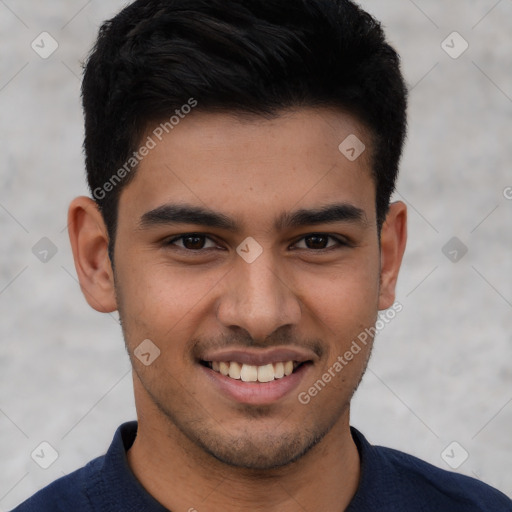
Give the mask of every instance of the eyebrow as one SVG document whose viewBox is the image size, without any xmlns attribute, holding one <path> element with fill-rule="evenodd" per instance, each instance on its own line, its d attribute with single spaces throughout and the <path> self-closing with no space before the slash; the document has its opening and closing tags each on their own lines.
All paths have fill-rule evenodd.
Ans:
<svg viewBox="0 0 512 512">
<path fill-rule="evenodd" d="M 139 229 L 146 229 L 161 225 L 193 224 L 235 232 L 241 232 L 243 227 L 240 222 L 219 212 L 203 207 L 185 204 L 164 204 L 142 215 L 139 222 Z M 345 222 L 367 225 L 368 221 L 364 210 L 349 203 L 337 203 L 314 209 L 301 209 L 291 212 L 283 212 L 275 220 L 274 227 L 276 231 L 307 226 Z"/>
</svg>

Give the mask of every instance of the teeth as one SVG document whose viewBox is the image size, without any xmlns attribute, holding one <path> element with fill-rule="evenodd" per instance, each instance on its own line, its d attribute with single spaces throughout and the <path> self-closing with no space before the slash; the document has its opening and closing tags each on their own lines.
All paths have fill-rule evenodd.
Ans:
<svg viewBox="0 0 512 512">
<path fill-rule="evenodd" d="M 222 362 L 212 361 L 211 368 L 215 371 L 234 379 L 246 382 L 259 382 L 263 383 L 268 382 L 285 377 L 290 375 L 299 364 L 298 362 L 290 361 L 272 363 L 260 366 L 239 363 L 234 361 L 228 362 Z"/>
<path fill-rule="evenodd" d="M 280 378 L 284 377 L 284 365 L 282 362 L 278 362 L 273 365 L 274 367 L 274 377 L 276 378 Z"/>
<path fill-rule="evenodd" d="M 258 367 L 256 366 L 244 364 L 242 365 L 241 374 L 241 380 L 245 382 L 256 382 L 258 379 Z"/>
<path fill-rule="evenodd" d="M 242 367 L 239 363 L 235 362 L 231 362 L 229 367 L 229 371 L 228 375 L 232 378 L 238 380 L 241 378 L 241 371 Z"/>
<path fill-rule="evenodd" d="M 229 372 L 229 367 L 230 367 L 229 363 L 224 362 L 220 362 L 219 365 L 219 369 L 221 374 L 225 376 L 228 376 Z M 213 362 L 212 364 L 212 369 L 216 370 L 215 369 L 213 366 Z"/>
<path fill-rule="evenodd" d="M 257 367 L 257 380 L 260 382 L 269 382 L 274 380 L 275 376 L 274 368 L 272 364 L 268 364 L 266 365 Z"/>
</svg>

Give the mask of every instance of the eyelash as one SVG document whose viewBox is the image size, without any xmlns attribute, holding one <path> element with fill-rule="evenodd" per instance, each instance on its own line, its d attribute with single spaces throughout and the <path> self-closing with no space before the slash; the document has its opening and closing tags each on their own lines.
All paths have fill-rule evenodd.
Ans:
<svg viewBox="0 0 512 512">
<path fill-rule="evenodd" d="M 308 238 L 316 236 L 323 237 L 336 241 L 337 245 L 321 249 L 316 249 L 302 248 L 299 250 L 307 250 L 319 253 L 324 253 L 341 247 L 345 247 L 350 245 L 348 241 L 339 238 L 325 233 L 311 233 L 304 236 L 297 240 L 294 245 Z M 211 237 L 201 233 L 188 233 L 173 238 L 164 242 L 164 246 L 171 246 L 173 245 L 180 250 L 188 252 L 192 254 L 199 254 L 209 250 L 214 249 L 213 247 L 194 250 L 195 249 L 189 249 L 175 245 L 174 242 L 190 237 L 196 237 L 215 242 Z"/>
</svg>

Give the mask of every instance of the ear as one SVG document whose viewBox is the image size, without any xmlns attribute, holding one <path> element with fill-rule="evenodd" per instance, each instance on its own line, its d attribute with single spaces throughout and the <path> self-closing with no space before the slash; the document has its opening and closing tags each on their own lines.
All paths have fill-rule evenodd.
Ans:
<svg viewBox="0 0 512 512">
<path fill-rule="evenodd" d="M 407 207 L 403 202 L 399 201 L 390 205 L 390 207 L 381 231 L 381 246 L 380 250 L 381 258 L 380 284 L 379 301 L 379 310 L 383 310 L 392 306 L 395 300 L 395 291 L 398 275 L 406 245 L 407 237 Z"/>
<path fill-rule="evenodd" d="M 68 215 L 68 230 L 73 253 L 75 266 L 82 292 L 91 307 L 100 312 L 109 313 L 117 309 L 115 294 L 113 271 L 108 253 L 108 233 L 101 213 L 96 203 L 90 198 L 82 196 L 74 199 L 69 206 Z"/>
</svg>

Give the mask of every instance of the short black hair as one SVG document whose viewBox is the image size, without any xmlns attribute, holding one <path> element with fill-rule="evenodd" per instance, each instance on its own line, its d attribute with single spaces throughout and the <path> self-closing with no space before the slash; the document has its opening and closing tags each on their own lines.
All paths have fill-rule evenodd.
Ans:
<svg viewBox="0 0 512 512">
<path fill-rule="evenodd" d="M 109 253 L 112 259 L 117 220 L 119 194 L 134 175 L 140 158 L 138 151 L 151 124 L 167 119 L 162 126 L 168 132 L 180 117 L 192 109 L 274 117 L 286 109 L 300 107 L 321 107 L 338 108 L 353 115 L 371 134 L 372 171 L 376 187 L 376 209 L 379 232 L 388 210 L 395 184 L 406 131 L 407 90 L 400 68 L 400 57 L 387 42 L 380 23 L 350 0 L 137 0 L 101 26 L 98 38 L 85 66 L 82 95 L 85 118 L 85 150 L 88 184 L 104 218 L 109 234 Z"/>
</svg>

